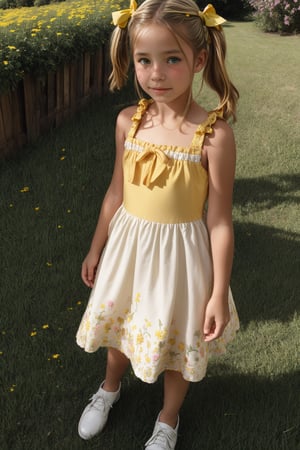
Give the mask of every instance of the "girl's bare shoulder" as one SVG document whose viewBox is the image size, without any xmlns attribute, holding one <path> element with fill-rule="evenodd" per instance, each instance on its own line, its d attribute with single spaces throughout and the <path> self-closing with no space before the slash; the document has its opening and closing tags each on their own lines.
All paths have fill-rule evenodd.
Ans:
<svg viewBox="0 0 300 450">
<path fill-rule="evenodd" d="M 206 141 L 206 146 L 217 147 L 230 147 L 234 146 L 234 135 L 233 131 L 231 127 L 225 120 L 221 119 L 217 119 L 213 126 L 213 132 L 207 136 Z"/>
<path fill-rule="evenodd" d="M 132 120 L 131 120 L 136 111 L 137 107 L 134 105 L 132 106 L 127 107 L 123 109 L 122 109 L 118 115 L 117 119 L 117 123 L 121 126 L 131 124 Z"/>
<path fill-rule="evenodd" d="M 136 111 L 136 106 L 130 106 L 125 108 L 120 111 L 117 117 L 116 124 L 116 135 L 123 139 L 125 139 L 131 127 L 132 123 L 132 117 Z"/>
<path fill-rule="evenodd" d="M 206 169 L 209 166 L 223 164 L 230 162 L 234 164 L 235 159 L 236 155 L 236 151 L 235 140 L 233 131 L 231 127 L 227 122 L 222 119 L 217 119 L 212 128 L 212 133 L 206 134 L 202 151 L 203 164 Z"/>
</svg>

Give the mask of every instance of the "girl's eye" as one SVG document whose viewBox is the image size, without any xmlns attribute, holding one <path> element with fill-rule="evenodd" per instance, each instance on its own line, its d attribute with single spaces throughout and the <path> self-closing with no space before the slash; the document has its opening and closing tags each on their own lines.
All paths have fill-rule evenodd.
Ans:
<svg viewBox="0 0 300 450">
<path fill-rule="evenodd" d="M 181 59 L 177 57 L 169 57 L 167 61 L 169 65 L 170 64 L 175 64 L 181 61 Z"/>
<path fill-rule="evenodd" d="M 150 64 L 150 60 L 148 58 L 143 57 L 142 59 L 141 57 L 138 61 L 141 65 L 145 65 Z"/>
</svg>

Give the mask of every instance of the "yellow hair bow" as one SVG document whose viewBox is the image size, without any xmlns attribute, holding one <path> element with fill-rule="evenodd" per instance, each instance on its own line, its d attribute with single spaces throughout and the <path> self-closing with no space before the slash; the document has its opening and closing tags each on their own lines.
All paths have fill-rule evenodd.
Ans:
<svg viewBox="0 0 300 450">
<path fill-rule="evenodd" d="M 119 11 L 112 12 L 112 14 L 113 24 L 121 28 L 126 28 L 127 25 L 129 20 L 134 12 L 137 8 L 137 4 L 135 0 L 131 0 L 129 9 L 126 9 Z"/>
<path fill-rule="evenodd" d="M 199 11 L 199 16 L 203 19 L 206 26 L 209 27 L 217 27 L 217 28 L 223 23 L 227 21 L 222 17 L 217 14 L 215 9 L 212 4 L 208 4 L 204 10 L 203 11 Z"/>
</svg>

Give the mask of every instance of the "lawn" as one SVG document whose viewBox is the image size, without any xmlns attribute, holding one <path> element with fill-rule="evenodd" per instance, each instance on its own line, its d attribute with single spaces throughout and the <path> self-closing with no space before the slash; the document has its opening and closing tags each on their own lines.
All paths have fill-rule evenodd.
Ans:
<svg viewBox="0 0 300 450">
<path fill-rule="evenodd" d="M 131 92 L 94 101 L 72 120 L 22 151 L 17 160 L 1 162 L 0 193 L 1 258 L 0 305 L 0 365 L 1 403 L 0 450 L 82 450 L 86 449 L 123 450 L 139 450 L 150 435 L 156 415 L 161 405 L 161 379 L 154 385 L 147 385 L 136 379 L 130 369 L 124 378 L 122 400 L 111 410 L 111 420 L 102 435 L 88 442 L 82 441 L 77 434 L 77 422 L 89 397 L 97 388 L 104 375 L 105 350 L 88 355 L 75 345 L 75 334 L 90 292 L 80 280 L 80 267 L 95 227 L 100 204 L 110 179 L 114 156 L 114 120 L 119 110 L 134 97 Z M 234 126 L 238 150 L 234 203 L 234 216 L 236 243 L 232 287 L 241 322 L 241 330 L 225 355 L 210 362 L 207 379 L 192 386 L 182 411 L 178 450 L 300 450 L 300 342 L 299 264 L 300 244 L 299 198 L 300 98 L 299 80 L 300 66 L 300 37 L 263 34 L 251 23 L 231 23 L 226 28 L 229 70 L 241 93 L 238 121 Z M 200 95 L 201 102 L 209 108 L 214 106 L 214 97 L 205 90 Z"/>
</svg>

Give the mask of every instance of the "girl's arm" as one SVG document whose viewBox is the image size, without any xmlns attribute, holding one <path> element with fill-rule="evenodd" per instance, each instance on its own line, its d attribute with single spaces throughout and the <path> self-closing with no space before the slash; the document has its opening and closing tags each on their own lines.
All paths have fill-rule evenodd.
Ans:
<svg viewBox="0 0 300 450">
<path fill-rule="evenodd" d="M 205 341 L 211 341 L 221 336 L 230 318 L 228 299 L 230 278 L 232 268 L 234 239 L 232 217 L 232 200 L 236 155 L 235 143 L 233 133 L 227 123 L 219 120 L 216 124 L 214 130 L 214 134 L 209 140 L 206 150 L 208 165 L 209 183 L 207 223 L 211 246 L 213 269 L 213 286 L 211 296 L 207 305 L 205 317 L 204 328 Z"/>
<path fill-rule="evenodd" d="M 103 200 L 97 225 L 91 244 L 90 249 L 82 264 L 81 276 L 84 283 L 89 287 L 93 287 L 96 272 L 102 251 L 105 245 L 108 235 L 108 227 L 113 216 L 123 201 L 123 176 L 122 163 L 124 147 L 124 141 L 131 123 L 129 109 L 125 109 L 119 114 L 117 119 L 115 137 L 116 153 L 114 169 L 111 182 Z"/>
</svg>

